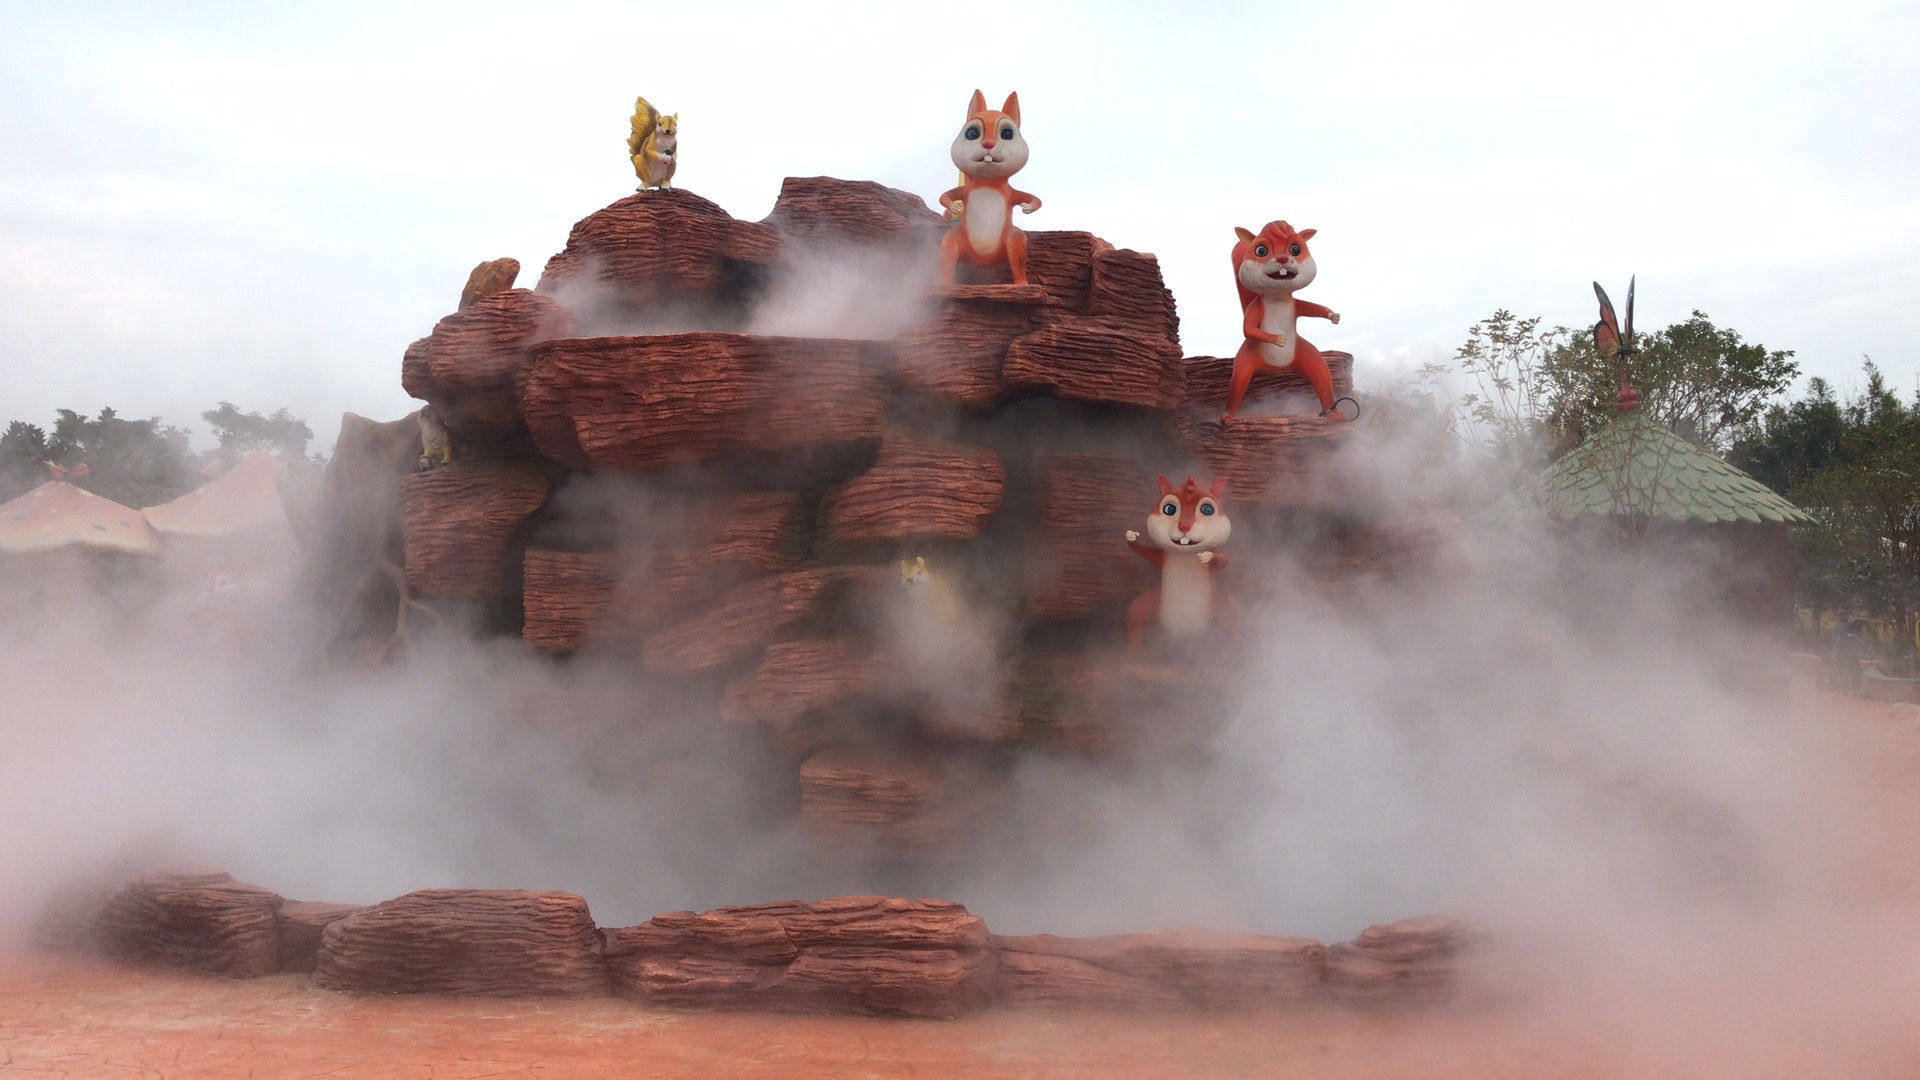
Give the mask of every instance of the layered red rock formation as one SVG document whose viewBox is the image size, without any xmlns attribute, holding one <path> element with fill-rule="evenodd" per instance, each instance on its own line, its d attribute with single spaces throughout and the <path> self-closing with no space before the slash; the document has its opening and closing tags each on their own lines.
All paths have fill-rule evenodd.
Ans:
<svg viewBox="0 0 1920 1080">
<path fill-rule="evenodd" d="M 972 409 L 987 409 L 1000 403 L 1008 394 L 1001 373 L 1002 362 L 1012 341 L 1032 330 L 1035 321 L 1033 305 L 954 297 L 941 305 L 933 319 L 907 331 L 896 342 L 895 380 L 906 391 Z"/>
<path fill-rule="evenodd" d="M 917 196 L 869 181 L 848 181 L 825 177 L 786 177 L 772 212 L 763 222 L 787 238 L 818 245 L 891 245 L 933 248 L 945 220 Z"/>
<path fill-rule="evenodd" d="M 641 645 L 647 670 L 664 674 L 686 676 L 703 674 L 746 661 L 767 648 L 781 632 L 806 616 L 829 588 L 848 579 L 849 571 L 831 568 L 808 568 L 749 582 L 712 598 L 710 605 L 668 629 L 646 637 Z"/>
<path fill-rule="evenodd" d="M 226 873 L 204 868 L 162 869 L 136 879 L 112 895 L 87 925 L 82 941 L 116 959 L 184 968 L 234 978 L 251 978 L 275 973 L 281 968 L 278 917 L 284 899 L 266 889 L 237 882 Z"/>
<path fill-rule="evenodd" d="M 976 777 L 955 777 L 955 770 L 930 755 L 919 758 L 836 749 L 823 751 L 808 758 L 800 768 L 802 821 L 817 835 L 839 845 L 850 839 L 872 849 L 903 858 L 937 851 L 973 826 L 982 808 Z"/>
<path fill-rule="evenodd" d="M 846 897 L 809 904 L 787 902 L 659 915 L 642 925 L 608 932 L 607 961 L 616 993 L 664 1008 L 749 1008 L 804 1012 L 848 1012 L 948 1020 L 987 1004 L 995 962 L 986 925 L 959 905 L 941 901 Z"/>
<path fill-rule="evenodd" d="M 402 368 L 402 385 L 411 396 L 436 404 L 454 427 L 473 422 L 499 427 L 517 425 L 513 388 L 529 362 L 534 343 L 569 336 L 574 330 L 574 313 L 551 298 L 525 289 L 510 289 L 477 297 L 438 323 L 431 334 L 407 349 Z"/>
<path fill-rule="evenodd" d="M 1158 493 L 1152 470 L 1139 461 L 1115 452 L 1094 451 L 1047 454 L 1034 461 L 1035 494 L 1033 515 L 1037 545 L 1032 571 L 1034 584 L 1025 593 L 1025 614 L 1038 620 L 1076 617 L 1123 607 L 1158 579 L 1152 566 L 1129 549 L 1124 533 L 1140 528 Z"/>
<path fill-rule="evenodd" d="M 525 616 L 522 637 L 530 647 L 543 652 L 571 652 L 587 644 L 591 632 L 604 624 L 619 575 L 614 557 L 606 553 L 583 553 L 543 549 L 528 549 L 524 562 L 523 591 Z"/>
<path fill-rule="evenodd" d="M 632 305 L 677 301 L 720 302 L 739 286 L 744 268 L 767 268 L 779 261 L 781 235 L 769 225 L 735 220 L 719 206 L 682 188 L 639 192 L 586 217 L 573 227 L 564 250 L 548 261 L 537 288 L 541 293 L 563 297 L 604 296 Z"/>
<path fill-rule="evenodd" d="M 457 311 L 464 312 L 469 310 L 476 301 L 513 288 L 521 268 L 519 261 L 512 258 L 501 258 L 480 263 L 472 270 L 459 298 Z"/>
<path fill-rule="evenodd" d="M 1210 468 L 1214 477 L 1228 480 L 1228 497 L 1234 505 L 1249 504 L 1298 509 L 1315 504 L 1338 506 L 1338 494 L 1317 488 L 1315 464 L 1333 454 L 1359 430 L 1351 422 L 1315 416 L 1242 416 L 1223 426 L 1212 420 L 1182 419 L 1182 433 L 1189 450 Z"/>
<path fill-rule="evenodd" d="M 889 660 L 837 638 L 817 638 L 777 643 L 768 648 L 763 659 L 753 671 L 730 686 L 721 707 L 722 717 L 733 723 L 783 725 L 804 719 L 811 714 L 844 704 L 868 691 L 876 677 L 887 668 Z"/>
<path fill-rule="evenodd" d="M 1092 403 L 1130 405 L 1154 409 L 1173 409 L 1185 397 L 1183 367 L 1177 344 L 1164 338 L 1142 336 L 1136 327 L 1093 318 L 1057 322 L 1015 339 L 1007 348 L 1001 378 L 1012 390 Z"/>
<path fill-rule="evenodd" d="M 828 492 L 821 503 L 825 545 L 842 549 L 882 542 L 964 540 L 977 536 L 1000 506 L 1007 473 L 994 453 L 986 448 L 921 442 L 901 433 L 885 438 L 873 467 L 848 483 Z"/>
<path fill-rule="evenodd" d="M 429 888 L 369 907 L 282 902 L 277 895 L 214 870 L 174 867 L 142 875 L 108 896 L 96 912 L 63 912 L 56 921 L 84 926 L 84 934 L 53 945 L 98 948 L 115 957 L 240 977 L 311 970 L 315 987 L 359 993 L 413 993 L 516 998 L 622 995 L 661 1008 L 761 1010 L 951 1018 L 986 1005 L 1034 1009 L 1248 1010 L 1322 1002 L 1413 1006 L 1438 1001 L 1455 986 L 1471 936 L 1455 918 L 1429 917 L 1370 927 L 1352 941 L 1328 948 L 1310 939 L 1186 929 L 1089 938 L 991 936 L 982 920 L 950 901 L 851 896 L 813 902 L 787 901 L 658 915 L 638 927 L 596 929 L 582 899 L 568 893 Z M 829 788 L 817 811 L 858 817 L 862 829 L 897 829 L 934 804 L 943 781 L 929 773 L 823 755 L 808 763 L 813 782 Z"/>
<path fill-rule="evenodd" d="M 545 505 L 549 489 L 545 471 L 536 464 L 521 461 L 464 459 L 443 467 L 407 476 L 403 486 L 401 520 L 405 546 L 405 573 L 408 586 L 421 595 L 446 599 L 484 597 L 497 591 L 514 573 L 514 539 L 531 516 Z"/>
<path fill-rule="evenodd" d="M 884 352 L 874 344 L 841 340 L 751 337 L 737 334 L 691 333 L 652 336 L 563 339 L 536 346 L 532 366 L 522 381 L 518 404 L 538 448 L 549 458 L 576 468 L 646 470 L 879 439 L 883 403 Z"/>
<path fill-rule="evenodd" d="M 429 993 L 492 997 L 590 997 L 609 993 L 601 935 L 581 898 L 567 893 L 468 889 L 429 889 L 408 894 L 342 917 L 326 928 L 314 967 L 313 984 L 326 989 L 366 993 Z"/>
<path fill-rule="evenodd" d="M 281 906 L 279 928 L 279 969 L 286 972 L 311 973 L 314 969 L 325 929 L 333 923 L 364 908 L 356 905 L 312 902 L 288 902 Z"/>
<path fill-rule="evenodd" d="M 995 938 L 995 944 L 1003 959 L 1002 992 L 1008 1003 L 1043 1006 L 1162 1008 L 1181 1005 L 1218 1009 L 1243 1009 L 1304 1002 L 1319 996 L 1327 967 L 1327 948 L 1312 939 L 1224 933 L 1204 930 L 1176 930 L 1093 938 L 1062 938 L 1049 935 Z"/>
</svg>

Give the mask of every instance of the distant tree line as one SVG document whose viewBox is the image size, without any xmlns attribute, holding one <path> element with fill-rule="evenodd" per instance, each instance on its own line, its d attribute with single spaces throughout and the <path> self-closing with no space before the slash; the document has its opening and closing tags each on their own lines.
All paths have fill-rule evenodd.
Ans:
<svg viewBox="0 0 1920 1080">
<path fill-rule="evenodd" d="M 71 481 L 97 494 L 135 508 L 163 503 L 199 486 L 213 473 L 255 450 L 268 450 L 288 462 L 319 460 L 307 452 L 314 435 L 309 425 L 282 407 L 269 415 L 244 411 L 227 401 L 201 414 L 219 445 L 199 454 L 191 449 L 191 430 L 168 424 L 158 417 L 131 420 L 106 407 L 92 418 L 68 409 L 57 410 L 53 423 L 45 427 L 21 420 L 10 421 L 0 436 L 0 502 L 14 498 L 51 479 L 49 464 L 68 468 L 87 465 L 87 475 Z"/>
</svg>

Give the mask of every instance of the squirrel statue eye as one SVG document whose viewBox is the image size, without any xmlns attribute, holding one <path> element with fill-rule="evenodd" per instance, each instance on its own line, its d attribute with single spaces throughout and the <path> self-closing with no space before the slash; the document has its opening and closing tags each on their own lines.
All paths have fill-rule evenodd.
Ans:
<svg viewBox="0 0 1920 1080">
<path fill-rule="evenodd" d="M 1215 512 L 1215 508 L 1213 505 L 1209 504 L 1201 507 L 1199 512 L 1204 516 L 1213 516 Z"/>
<path fill-rule="evenodd" d="M 1291 255 L 1297 257 L 1302 254 L 1302 246 L 1296 243 L 1290 246 L 1289 251 Z"/>
<path fill-rule="evenodd" d="M 1263 258 L 1269 254 L 1269 248 L 1263 244 L 1254 246 L 1253 253 L 1256 257 Z"/>
<path fill-rule="evenodd" d="M 1014 128 L 1010 125 L 1003 125 L 1000 130 L 999 138 L 1004 141 L 1010 141 L 1015 137 L 1016 133 Z"/>
<path fill-rule="evenodd" d="M 981 138 L 983 131 L 982 127 L 977 124 L 970 124 L 963 133 L 965 138 L 970 141 L 977 140 Z"/>
<path fill-rule="evenodd" d="M 1175 516 L 1178 512 L 1177 504 L 1170 502 L 1163 505 L 1161 508 L 1163 515 L 1170 516 Z"/>
</svg>

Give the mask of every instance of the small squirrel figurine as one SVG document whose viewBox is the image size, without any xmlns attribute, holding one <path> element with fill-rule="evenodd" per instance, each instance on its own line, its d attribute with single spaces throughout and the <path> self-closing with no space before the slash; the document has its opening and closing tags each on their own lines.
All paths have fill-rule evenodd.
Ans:
<svg viewBox="0 0 1920 1080">
<path fill-rule="evenodd" d="M 1232 254 L 1243 313 L 1244 342 L 1236 355 L 1223 422 L 1232 421 L 1255 373 L 1293 369 L 1305 377 L 1318 395 L 1322 416 L 1335 415 L 1331 373 L 1321 352 L 1296 334 L 1297 317 L 1322 317 L 1337 325 L 1341 316 L 1327 307 L 1294 298 L 1294 293 L 1312 282 L 1317 270 L 1306 243 L 1316 232 L 1315 228 L 1297 232 L 1285 221 L 1272 221 L 1257 235 L 1236 226 L 1237 241 Z"/>
<path fill-rule="evenodd" d="M 451 438 L 434 405 L 429 404 L 422 407 L 415 416 L 421 437 L 422 455 L 419 460 L 419 467 L 423 470 L 429 470 L 449 463 L 452 459 Z"/>
<path fill-rule="evenodd" d="M 1008 181 L 1028 161 L 1029 149 L 1019 130 L 1020 116 L 1017 92 L 1009 95 L 1001 110 L 988 110 L 983 94 L 977 89 L 972 96 L 966 121 L 951 147 L 951 158 L 962 174 L 961 185 L 940 195 L 941 208 L 958 217 L 956 224 L 949 228 L 941 243 L 941 281 L 951 284 L 959 261 L 985 266 L 1007 264 L 1015 284 L 1026 284 L 1027 236 L 1010 223 L 1015 206 L 1030 214 L 1042 206 L 1038 197 L 1013 189 Z"/>
<path fill-rule="evenodd" d="M 1149 623 L 1157 621 L 1172 638 L 1185 639 L 1203 635 L 1214 623 L 1218 604 L 1211 575 L 1228 564 L 1228 557 L 1216 551 L 1230 537 L 1231 525 L 1220 502 L 1227 484 L 1223 478 L 1204 491 L 1192 477 L 1176 489 L 1163 474 L 1158 479 L 1162 497 L 1147 519 L 1145 534 L 1150 543 L 1142 543 L 1140 531 L 1128 530 L 1124 536 L 1132 551 L 1162 568 L 1161 585 L 1144 593 L 1129 606 L 1127 617 L 1129 651 L 1141 649 Z"/>
<path fill-rule="evenodd" d="M 929 611 L 940 623 L 955 624 L 961 620 L 960 604 L 950 585 L 944 579 L 934 576 L 923 557 L 917 557 L 910 563 L 904 560 L 899 563 L 903 584 L 917 610 Z"/>
<path fill-rule="evenodd" d="M 663 116 L 643 97 L 638 97 L 630 124 L 630 134 L 627 145 L 635 173 L 641 182 L 636 190 L 652 188 L 669 188 L 677 163 L 677 113 Z"/>
</svg>

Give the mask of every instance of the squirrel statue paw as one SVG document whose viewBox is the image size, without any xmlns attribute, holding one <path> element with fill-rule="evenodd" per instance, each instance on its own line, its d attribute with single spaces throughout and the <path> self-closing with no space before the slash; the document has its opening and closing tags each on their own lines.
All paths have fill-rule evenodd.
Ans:
<svg viewBox="0 0 1920 1080">
<path fill-rule="evenodd" d="M 1128 543 L 1133 543 L 1139 541 L 1140 533 L 1136 530 L 1128 530 L 1125 534 L 1125 538 Z"/>
<path fill-rule="evenodd" d="M 1330 312 L 1328 317 L 1330 322 L 1335 325 L 1339 324 L 1341 317 L 1338 312 Z"/>
<path fill-rule="evenodd" d="M 1198 561 L 1204 564 L 1209 563 L 1213 560 L 1215 554 L 1211 551 L 1203 551 L 1197 554 Z"/>
</svg>

